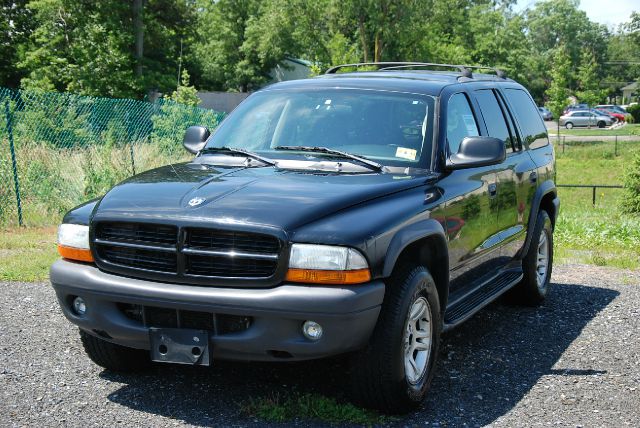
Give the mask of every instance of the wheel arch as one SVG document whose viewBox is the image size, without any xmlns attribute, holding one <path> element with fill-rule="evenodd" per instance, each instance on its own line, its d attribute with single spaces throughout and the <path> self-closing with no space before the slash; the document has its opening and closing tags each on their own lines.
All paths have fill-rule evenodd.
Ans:
<svg viewBox="0 0 640 428">
<path fill-rule="evenodd" d="M 551 220 L 552 228 L 555 229 L 555 226 L 559 209 L 560 200 L 557 195 L 557 189 L 555 183 L 551 180 L 547 180 L 540 185 L 536 191 L 532 202 L 530 214 L 527 227 L 527 235 L 523 246 L 520 253 L 520 257 L 527 253 L 531 240 L 538 214 L 541 209 L 547 212 Z"/>
<path fill-rule="evenodd" d="M 428 269 L 434 280 L 438 293 L 441 310 L 445 311 L 448 298 L 449 278 L 449 262 L 447 242 L 444 229 L 440 223 L 433 218 L 413 224 L 397 232 L 388 247 L 384 263 L 383 274 L 385 278 L 390 277 L 396 267 L 408 263 L 424 266 Z"/>
</svg>

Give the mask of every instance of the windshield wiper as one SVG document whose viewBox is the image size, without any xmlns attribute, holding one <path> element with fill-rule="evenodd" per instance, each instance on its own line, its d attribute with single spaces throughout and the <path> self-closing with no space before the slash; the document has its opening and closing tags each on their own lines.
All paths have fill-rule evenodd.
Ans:
<svg viewBox="0 0 640 428">
<path fill-rule="evenodd" d="M 244 149 L 222 146 L 224 147 L 208 147 L 203 149 L 200 153 L 213 153 L 217 152 L 228 153 L 235 153 L 243 155 L 251 159 L 257 160 L 267 165 L 273 166 L 277 166 L 277 162 L 268 158 L 266 158 L 253 152 Z"/>
<path fill-rule="evenodd" d="M 303 151 L 310 152 L 323 153 L 342 157 L 350 159 L 355 160 L 366 166 L 370 169 L 376 171 L 383 171 L 384 167 L 380 164 L 369 159 L 346 152 L 325 147 L 294 146 L 278 146 L 273 148 L 276 150 Z"/>
</svg>

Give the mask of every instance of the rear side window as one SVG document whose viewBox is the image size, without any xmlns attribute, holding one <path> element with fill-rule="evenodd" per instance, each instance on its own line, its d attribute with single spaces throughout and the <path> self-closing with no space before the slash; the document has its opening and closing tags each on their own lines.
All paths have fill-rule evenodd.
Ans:
<svg viewBox="0 0 640 428">
<path fill-rule="evenodd" d="M 522 132 L 523 141 L 526 141 L 531 149 L 542 147 L 548 145 L 548 139 L 546 127 L 537 110 L 537 108 L 529 96 L 525 91 L 518 89 L 505 89 L 504 91 L 509 102 L 516 116 Z"/>
<path fill-rule="evenodd" d="M 511 136 L 505 120 L 504 114 L 496 98 L 495 93 L 491 90 L 479 90 L 475 92 L 475 94 L 477 100 L 485 123 L 488 131 L 489 136 L 503 140 L 505 143 L 506 152 L 509 153 L 513 152 L 513 148 Z"/>
<path fill-rule="evenodd" d="M 465 94 L 458 93 L 451 96 L 448 103 L 447 110 L 447 139 L 451 155 L 457 153 L 462 140 L 466 137 L 475 136 L 479 136 L 478 127 L 468 100 Z"/>
</svg>

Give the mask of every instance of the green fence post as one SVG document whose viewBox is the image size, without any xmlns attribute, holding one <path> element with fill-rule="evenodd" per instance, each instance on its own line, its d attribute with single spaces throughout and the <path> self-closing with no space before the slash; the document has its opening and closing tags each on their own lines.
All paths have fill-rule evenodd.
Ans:
<svg viewBox="0 0 640 428">
<path fill-rule="evenodd" d="M 129 142 L 129 146 L 130 158 L 132 170 L 132 175 L 136 175 L 135 164 L 134 152 L 133 145 L 133 140 L 131 136 L 130 127 L 129 112 L 125 112 L 125 117 L 126 135 Z"/>
<path fill-rule="evenodd" d="M 12 161 L 13 174 L 15 190 L 17 202 L 17 206 L 18 218 L 19 226 L 23 226 L 23 222 L 21 202 L 20 190 L 15 151 L 12 124 L 12 120 L 10 110 L 9 100 L 7 99 L 5 103 L 6 125 L 8 136 Z"/>
<path fill-rule="evenodd" d="M 618 145 L 618 137 L 616 133 L 615 140 L 615 146 L 614 153 L 617 158 L 618 155 L 618 149 L 617 151 Z"/>
</svg>

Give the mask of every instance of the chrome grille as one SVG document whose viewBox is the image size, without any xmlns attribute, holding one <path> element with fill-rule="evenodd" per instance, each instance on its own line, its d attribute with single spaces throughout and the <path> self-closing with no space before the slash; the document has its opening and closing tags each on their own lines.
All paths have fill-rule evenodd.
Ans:
<svg viewBox="0 0 640 428">
<path fill-rule="evenodd" d="M 152 273 L 172 276 L 169 280 L 176 282 L 197 283 L 197 278 L 244 278 L 251 279 L 270 278 L 276 273 L 281 249 L 281 241 L 275 236 L 250 232 L 200 228 L 188 228 L 180 229 L 175 226 L 159 224 L 124 222 L 100 222 L 95 225 L 93 239 L 96 261 L 102 269 L 118 271 L 138 277 L 158 277 Z"/>
</svg>

